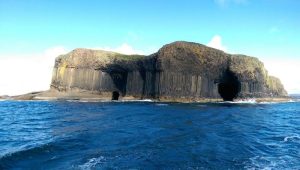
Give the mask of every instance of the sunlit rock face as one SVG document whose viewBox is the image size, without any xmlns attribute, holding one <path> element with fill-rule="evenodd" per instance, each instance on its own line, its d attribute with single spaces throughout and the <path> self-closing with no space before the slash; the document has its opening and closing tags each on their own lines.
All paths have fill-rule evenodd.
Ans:
<svg viewBox="0 0 300 170">
<path fill-rule="evenodd" d="M 225 100 L 232 100 L 236 98 L 263 97 L 282 97 L 287 95 L 285 90 L 279 79 L 269 76 L 262 62 L 255 58 L 242 55 L 231 55 L 223 52 L 200 44 L 187 42 L 175 42 L 164 46 L 156 53 L 149 56 L 133 55 L 125 55 L 117 53 L 97 50 L 79 49 L 74 50 L 68 54 L 59 56 L 56 60 L 52 79 L 51 88 L 56 90 L 68 92 L 73 90 L 86 91 L 99 94 L 110 93 L 114 96 L 132 96 L 139 99 L 148 98 L 158 99 L 165 98 L 181 100 L 180 99 L 222 98 Z"/>
</svg>

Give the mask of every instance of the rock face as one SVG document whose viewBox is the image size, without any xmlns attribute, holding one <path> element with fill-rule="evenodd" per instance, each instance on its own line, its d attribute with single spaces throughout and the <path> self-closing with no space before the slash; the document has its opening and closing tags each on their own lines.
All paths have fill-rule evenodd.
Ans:
<svg viewBox="0 0 300 170">
<path fill-rule="evenodd" d="M 86 91 L 100 95 L 111 96 L 113 100 L 119 97 L 132 96 L 139 99 L 147 98 L 160 99 L 187 99 L 222 98 L 225 100 L 232 100 L 236 98 L 263 97 L 283 97 L 288 95 L 279 79 L 269 76 L 262 62 L 255 58 L 242 55 L 233 55 L 227 54 L 222 51 L 207 47 L 201 44 L 186 42 L 175 42 L 164 46 L 156 53 L 149 56 L 133 55 L 125 55 L 117 53 L 97 50 L 80 49 L 76 49 L 69 53 L 58 57 L 55 62 L 52 79 L 51 88 L 60 91 Z"/>
</svg>

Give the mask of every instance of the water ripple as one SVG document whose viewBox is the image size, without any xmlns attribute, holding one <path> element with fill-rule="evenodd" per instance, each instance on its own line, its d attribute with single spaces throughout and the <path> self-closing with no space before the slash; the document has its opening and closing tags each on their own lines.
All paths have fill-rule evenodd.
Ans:
<svg viewBox="0 0 300 170">
<path fill-rule="evenodd" d="M 65 102 L 61 101 L 53 102 L 26 101 L 20 102 L 0 101 L 0 169 L 300 169 L 300 106 L 298 102 L 263 104 L 249 103 L 212 103 L 206 104 L 192 103 L 188 104 L 172 103 L 138 102 Z"/>
</svg>

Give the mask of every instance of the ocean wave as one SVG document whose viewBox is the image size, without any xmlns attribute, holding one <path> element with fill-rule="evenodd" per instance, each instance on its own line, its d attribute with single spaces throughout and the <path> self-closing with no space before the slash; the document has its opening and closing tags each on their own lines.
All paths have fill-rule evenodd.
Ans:
<svg viewBox="0 0 300 170">
<path fill-rule="evenodd" d="M 288 136 L 284 138 L 284 142 L 295 141 L 300 141 L 300 135 L 290 135 L 292 136 Z"/>
<path fill-rule="evenodd" d="M 295 103 L 300 102 L 300 100 L 298 99 L 293 99 L 285 101 L 258 101 L 255 99 L 248 99 L 246 100 L 242 100 L 230 101 L 216 102 L 218 103 L 222 103 L 237 104 L 273 104 L 288 103 Z"/>
<path fill-rule="evenodd" d="M 300 99 L 292 99 L 288 101 L 286 102 L 288 103 L 293 103 L 300 102 Z"/>
<path fill-rule="evenodd" d="M 300 100 L 290 99 L 292 100 L 282 101 L 268 101 L 270 102 L 266 101 L 262 102 L 258 102 L 257 104 L 273 104 L 288 103 L 295 103 L 300 102 Z"/>
<path fill-rule="evenodd" d="M 54 150 L 56 150 L 58 149 L 57 146 L 52 143 L 45 143 L 47 144 L 43 144 L 36 146 L 34 146 L 30 148 L 24 149 L 27 147 L 24 147 L 18 150 L 11 151 L 7 153 L 3 154 L 5 155 L 0 156 L 0 165 L 3 164 L 8 164 L 13 165 L 13 162 L 16 160 L 22 159 L 34 156 L 34 155 L 38 155 L 42 153 L 48 153 Z"/>
<path fill-rule="evenodd" d="M 257 104 L 257 103 L 256 99 L 248 99 L 246 100 L 242 100 L 232 101 L 228 101 L 219 102 L 217 103 L 222 103 L 237 104 Z"/>
<path fill-rule="evenodd" d="M 256 99 L 249 99 L 247 100 L 243 100 L 237 101 L 234 103 L 243 104 L 257 104 L 257 103 Z"/>
<path fill-rule="evenodd" d="M 77 166 L 80 167 L 78 168 L 84 170 L 88 170 L 96 168 L 96 166 L 104 162 L 105 160 L 106 159 L 102 156 L 101 156 L 97 158 L 92 158 L 87 161 L 87 162 L 82 165 Z"/>
<path fill-rule="evenodd" d="M 271 104 L 269 105 L 274 104 L 284 103 L 282 102 L 259 102 L 256 104 L 262 104 L 266 105 Z"/>
<path fill-rule="evenodd" d="M 256 156 L 251 158 L 247 162 L 244 168 L 250 170 L 260 169 L 264 170 L 279 169 L 285 169 L 289 168 L 293 169 L 292 167 L 288 166 L 290 161 L 290 157 L 286 156 L 278 157 L 272 157 L 260 156 Z"/>
</svg>

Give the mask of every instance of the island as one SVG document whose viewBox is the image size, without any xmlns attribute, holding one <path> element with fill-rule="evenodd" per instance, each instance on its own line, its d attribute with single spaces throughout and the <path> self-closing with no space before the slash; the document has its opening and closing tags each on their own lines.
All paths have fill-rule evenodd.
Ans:
<svg viewBox="0 0 300 170">
<path fill-rule="evenodd" d="M 76 49 L 65 55 L 58 56 L 55 61 L 50 90 L 43 92 L 37 92 L 15 97 L 21 99 L 74 99 L 79 100 L 83 99 L 108 100 L 137 100 L 148 99 L 160 101 L 173 101 L 186 102 L 209 101 L 227 101 L 240 100 L 252 98 L 261 99 L 278 99 L 287 98 L 288 95 L 279 79 L 269 75 L 262 62 L 256 58 L 243 55 L 234 55 L 197 43 L 181 41 L 177 41 L 163 46 L 159 51 L 148 56 L 140 55 L 126 55 L 114 52 L 100 50 L 82 49 Z"/>
</svg>

